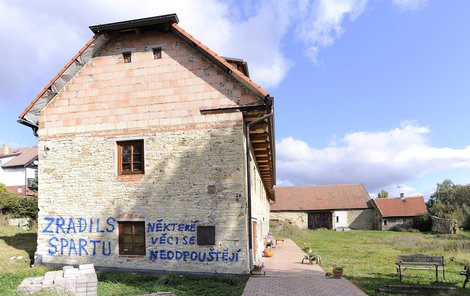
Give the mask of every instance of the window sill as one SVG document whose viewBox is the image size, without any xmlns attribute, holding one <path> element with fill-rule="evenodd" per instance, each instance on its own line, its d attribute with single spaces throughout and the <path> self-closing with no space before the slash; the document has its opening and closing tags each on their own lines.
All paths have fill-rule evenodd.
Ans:
<svg viewBox="0 0 470 296">
<path fill-rule="evenodd" d="M 146 255 L 130 255 L 120 254 L 119 256 L 120 258 L 129 259 L 142 259 L 146 258 Z"/>
<path fill-rule="evenodd" d="M 145 175 L 146 174 L 124 174 L 122 175 L 118 175 L 117 177 L 117 181 L 122 182 L 137 182 L 141 180 Z"/>
</svg>

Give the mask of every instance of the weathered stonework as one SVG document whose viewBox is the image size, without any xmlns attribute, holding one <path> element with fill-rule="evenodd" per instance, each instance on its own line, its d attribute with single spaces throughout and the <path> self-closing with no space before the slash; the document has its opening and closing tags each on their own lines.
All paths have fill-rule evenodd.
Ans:
<svg viewBox="0 0 470 296">
<path fill-rule="evenodd" d="M 434 232 L 446 234 L 456 234 L 458 231 L 458 225 L 457 220 L 453 219 L 440 218 L 435 216 L 431 216 L 432 222 L 432 231 Z"/>
<path fill-rule="evenodd" d="M 271 219 L 289 223 L 297 226 L 302 229 L 307 229 L 308 227 L 308 214 L 305 212 L 289 212 L 285 211 L 287 212 L 271 212 L 270 215 Z"/>
<path fill-rule="evenodd" d="M 374 229 L 375 223 L 375 213 L 374 209 L 362 209 L 360 210 L 354 210 L 332 211 L 331 219 L 332 217 L 332 229 L 343 228 L 347 228 L 365 230 L 369 230 Z M 308 212 L 280 211 L 275 211 L 270 213 L 272 219 L 290 223 L 297 226 L 302 229 L 308 229 Z"/>
<path fill-rule="evenodd" d="M 375 223 L 375 210 L 371 208 L 370 209 L 352 210 L 345 211 L 347 219 L 347 226 L 340 225 L 335 226 L 337 227 L 347 227 L 352 229 L 361 230 L 370 230 L 374 229 Z M 335 215 L 336 213 L 339 211 L 335 211 Z"/>
<path fill-rule="evenodd" d="M 109 42 L 97 57 L 92 58 L 41 113 L 38 145 L 39 151 L 39 228 L 37 253 L 44 263 L 73 264 L 93 263 L 98 266 L 138 269 L 194 272 L 243 273 L 249 272 L 248 247 L 246 161 L 244 126 L 242 112 L 202 115 L 200 109 L 230 107 L 247 104 L 262 104 L 261 100 L 172 34 L 157 32 L 146 32 L 139 36 L 129 33 Z M 145 155 L 145 175 L 119 176 L 117 170 L 117 141 L 143 139 Z M 118 225 L 119 221 L 144 221 L 146 226 L 146 256 L 119 256 Z M 253 219 L 262 225 L 257 229 L 256 240 L 259 245 L 269 226 L 269 203 L 257 169 L 252 167 Z M 200 246 L 195 243 L 196 226 L 216 226 L 215 246 Z M 163 48 L 162 59 L 153 60 L 152 49 L 155 45 Z M 123 48 L 132 52 L 132 63 L 123 63 L 122 55 Z M 176 229 L 158 228 L 166 224 L 175 224 Z"/>
</svg>

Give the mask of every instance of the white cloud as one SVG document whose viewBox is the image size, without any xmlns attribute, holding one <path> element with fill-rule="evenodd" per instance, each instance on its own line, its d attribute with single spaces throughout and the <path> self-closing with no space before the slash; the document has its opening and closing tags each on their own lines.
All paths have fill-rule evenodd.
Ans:
<svg viewBox="0 0 470 296">
<path fill-rule="evenodd" d="M 92 25 L 137 18 L 173 13 L 177 13 L 183 28 L 221 55 L 245 59 L 249 63 L 252 79 L 265 88 L 275 87 L 284 79 L 294 63 L 283 51 L 283 41 L 291 31 L 304 43 L 307 55 L 316 63 L 319 51 L 332 45 L 345 31 L 344 23 L 348 20 L 353 21 L 365 11 L 369 0 L 259 0 L 255 1 L 219 0 L 206 0 L 196 1 L 186 0 L 172 1 L 124 0 L 80 1 L 79 5 L 65 1 L 50 0 L 36 1 L 32 0 L 16 1 L 0 0 L 0 18 L 3 24 L 0 28 L 0 43 L 9 45 L 3 48 L 0 66 L 3 75 L 0 84 L 0 101 L 13 101 L 20 105 L 24 105 L 23 100 L 30 100 L 48 82 L 91 36 L 88 26 Z M 427 0 L 393 0 L 394 4 L 405 9 L 413 9 L 426 6 Z"/>
<path fill-rule="evenodd" d="M 317 63 L 317 55 L 321 49 L 331 46 L 337 38 L 338 38 L 344 33 L 343 21 L 348 17 L 350 21 L 354 21 L 365 10 L 368 0 L 316 0 L 318 1 L 307 3 L 303 3 L 302 8 L 302 20 L 298 27 L 298 33 L 300 38 L 308 46 L 307 53 L 310 58 L 313 62 Z"/>
<path fill-rule="evenodd" d="M 409 10 L 407 11 L 418 10 L 423 8 L 428 5 L 428 0 L 392 0 L 392 3 L 398 7 L 403 10 Z"/>
<path fill-rule="evenodd" d="M 470 168 L 470 146 L 463 149 L 430 146 L 427 141 L 430 130 L 415 123 L 405 122 L 400 127 L 388 131 L 370 132 L 355 132 L 346 135 L 335 144 L 319 149 L 312 147 L 306 142 L 290 137 L 282 139 L 277 145 L 277 158 L 278 178 L 285 183 L 300 185 L 330 184 L 343 183 L 364 183 L 370 192 L 378 192 L 382 188 L 392 188 L 418 179 L 431 172 L 456 168 Z"/>
<path fill-rule="evenodd" d="M 30 0 L 9 2 L 0 0 L 0 18 L 4 25 L 0 27 L 0 43 L 10 45 L 4 48 L 0 62 L 0 68 L 3 74 L 0 84 L 0 102 L 10 101 L 31 100 L 35 95 L 93 35 L 87 26 L 131 19 L 173 13 L 177 13 L 183 28 L 221 55 L 244 59 L 248 62 L 252 79 L 265 88 L 276 86 L 286 75 L 292 64 L 281 51 L 282 40 L 291 21 L 289 5 L 290 1 L 279 1 L 261 0 L 255 5 L 246 5 L 241 18 L 234 17 L 233 11 L 243 8 L 237 2 L 210 0 L 192 1 L 188 0 L 174 1 L 149 1 L 143 0 L 129 1 L 123 0 L 81 1 L 79 5 L 64 1 L 47 0 L 39 2 Z"/>
</svg>

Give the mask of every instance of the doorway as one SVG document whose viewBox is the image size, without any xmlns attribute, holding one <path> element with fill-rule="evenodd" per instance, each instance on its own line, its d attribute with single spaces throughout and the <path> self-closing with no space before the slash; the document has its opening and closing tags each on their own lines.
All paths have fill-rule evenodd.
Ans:
<svg viewBox="0 0 470 296">
<path fill-rule="evenodd" d="M 317 229 L 321 228 L 332 229 L 332 212 L 314 212 L 308 214 L 308 228 L 311 229 Z"/>
</svg>

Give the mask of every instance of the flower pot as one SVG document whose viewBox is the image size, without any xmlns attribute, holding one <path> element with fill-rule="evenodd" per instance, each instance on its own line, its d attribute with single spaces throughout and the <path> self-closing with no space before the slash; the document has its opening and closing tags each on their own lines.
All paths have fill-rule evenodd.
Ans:
<svg viewBox="0 0 470 296">
<path fill-rule="evenodd" d="M 337 279 L 343 278 L 342 277 L 343 273 L 343 269 L 341 268 L 334 268 L 333 271 L 333 277 Z"/>
<path fill-rule="evenodd" d="M 265 250 L 264 252 L 264 256 L 267 257 L 272 257 L 274 255 L 273 251 L 269 250 Z"/>
<path fill-rule="evenodd" d="M 252 274 L 250 275 L 256 276 L 261 275 L 265 275 L 265 272 L 261 269 L 253 269 L 250 273 Z"/>
</svg>

